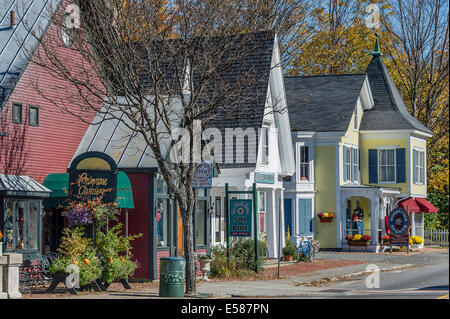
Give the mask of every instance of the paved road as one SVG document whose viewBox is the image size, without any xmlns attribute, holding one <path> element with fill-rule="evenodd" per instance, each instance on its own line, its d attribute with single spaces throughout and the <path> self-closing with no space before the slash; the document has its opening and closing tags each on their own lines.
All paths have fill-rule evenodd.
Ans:
<svg viewBox="0 0 450 319">
<path fill-rule="evenodd" d="M 328 285 L 322 290 L 316 293 L 316 296 L 310 296 L 314 298 L 350 298 L 354 299 L 359 298 L 370 299 L 374 298 L 393 299 L 398 298 L 417 299 L 438 299 L 436 298 L 448 299 L 449 289 L 449 264 L 442 264 L 440 265 L 431 265 L 400 270 L 389 272 L 383 272 L 379 273 L 379 288 L 376 287 L 368 289 L 366 285 L 368 280 L 369 285 L 375 285 L 376 281 L 371 276 L 369 281 L 367 276 L 362 276 L 356 279 L 347 280 Z"/>
</svg>

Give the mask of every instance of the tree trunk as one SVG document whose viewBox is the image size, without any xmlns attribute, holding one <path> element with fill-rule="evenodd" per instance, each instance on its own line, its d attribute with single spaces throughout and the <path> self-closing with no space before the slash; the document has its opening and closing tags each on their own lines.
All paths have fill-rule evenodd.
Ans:
<svg viewBox="0 0 450 319">
<path fill-rule="evenodd" d="M 193 224 L 193 207 L 190 207 L 187 212 L 183 215 L 184 243 L 185 254 L 186 264 L 186 289 L 185 293 L 188 295 L 192 295 L 196 294 L 196 281 L 195 260 L 194 239 Z"/>
</svg>

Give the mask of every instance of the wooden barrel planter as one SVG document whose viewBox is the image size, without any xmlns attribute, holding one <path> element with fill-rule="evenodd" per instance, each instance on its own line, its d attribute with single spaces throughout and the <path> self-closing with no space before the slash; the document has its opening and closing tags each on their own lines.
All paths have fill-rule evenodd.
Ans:
<svg viewBox="0 0 450 319">
<path fill-rule="evenodd" d="M 356 241 L 350 240 L 352 241 L 348 241 L 348 245 L 351 246 L 367 246 L 369 245 L 369 241 Z"/>
<path fill-rule="evenodd" d="M 326 217 L 322 217 L 321 219 L 320 217 L 320 222 L 324 223 L 328 223 L 332 221 L 333 220 L 332 216 L 330 219 L 330 217 L 324 218 Z"/>
</svg>

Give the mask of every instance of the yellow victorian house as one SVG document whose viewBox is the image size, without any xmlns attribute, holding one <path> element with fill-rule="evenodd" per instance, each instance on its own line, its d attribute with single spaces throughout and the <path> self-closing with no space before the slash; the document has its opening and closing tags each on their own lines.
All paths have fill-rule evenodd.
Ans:
<svg viewBox="0 0 450 319">
<path fill-rule="evenodd" d="M 364 74 L 353 74 L 285 77 L 286 93 L 296 165 L 295 175 L 289 180 L 285 180 L 284 213 L 285 228 L 289 228 L 294 239 L 307 235 L 318 240 L 322 248 L 349 250 L 345 236 L 358 234 L 370 236 L 370 245 L 363 250 L 378 252 L 382 236 L 387 233 L 386 216 L 394 207 L 409 206 L 411 214 L 411 234 L 423 237 L 423 212 L 430 212 L 434 208 L 425 199 L 427 195 L 426 174 L 426 141 L 433 133 L 410 115 L 384 64 L 377 42 L 369 65 Z"/>
</svg>

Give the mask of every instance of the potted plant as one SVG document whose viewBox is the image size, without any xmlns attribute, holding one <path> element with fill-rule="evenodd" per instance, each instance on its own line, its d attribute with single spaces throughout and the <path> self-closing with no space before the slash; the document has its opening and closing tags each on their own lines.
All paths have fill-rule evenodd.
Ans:
<svg viewBox="0 0 450 319">
<path fill-rule="evenodd" d="M 201 280 L 205 281 L 209 281 L 208 276 L 209 273 L 211 269 L 211 264 L 212 260 L 211 256 L 210 256 L 206 254 L 199 254 L 198 256 L 198 260 L 200 264 L 200 268 L 202 272 L 202 276 Z"/>
<path fill-rule="evenodd" d="M 288 233 L 286 238 L 286 242 L 285 246 L 282 251 L 284 258 L 287 261 L 292 261 L 294 258 L 296 261 L 297 257 L 298 259 L 297 250 L 294 244 L 291 240 L 291 238 L 289 232 Z"/>
<path fill-rule="evenodd" d="M 382 241 L 383 245 L 388 246 L 390 242 L 390 239 L 388 234 L 387 234 L 382 237 Z"/>
<path fill-rule="evenodd" d="M 324 212 L 326 213 L 319 213 L 318 215 L 320 222 L 331 222 L 334 217 L 334 214 L 332 213 L 328 213 Z"/>
<path fill-rule="evenodd" d="M 409 239 L 409 244 L 411 248 L 419 249 L 423 248 L 423 239 L 419 236 L 411 236 Z"/>
</svg>

